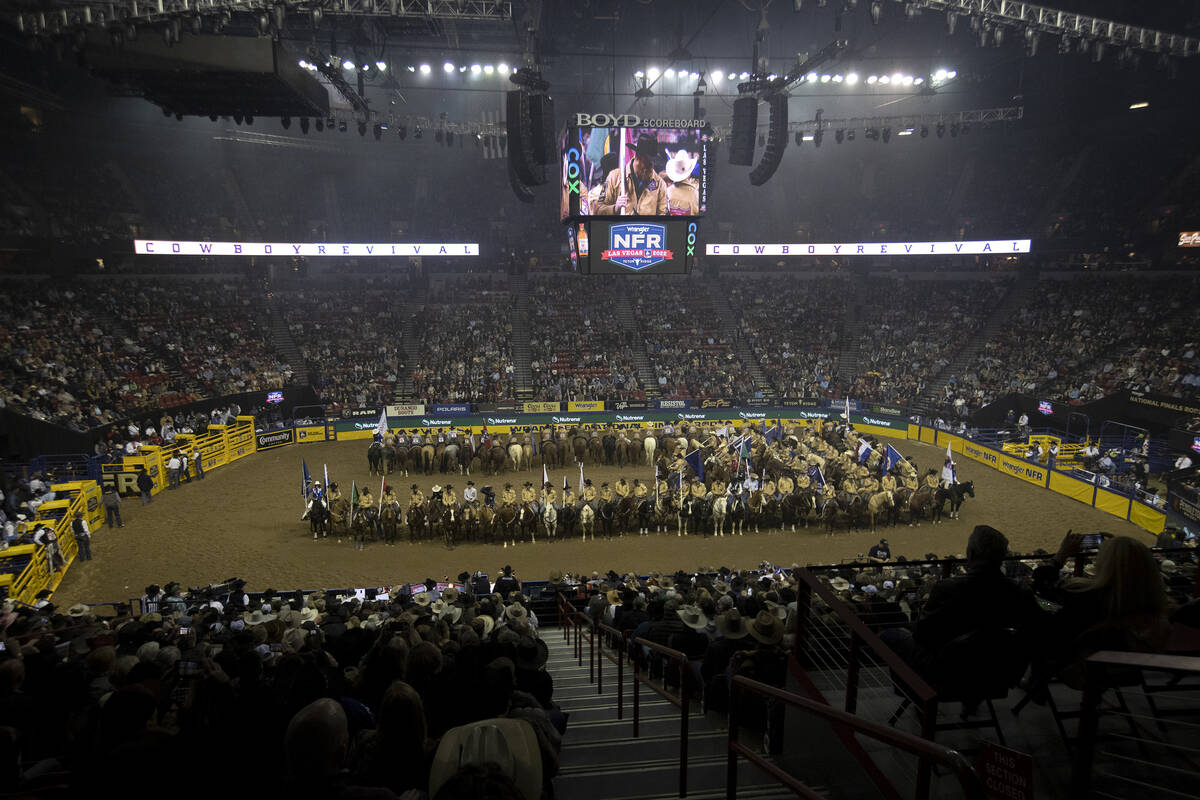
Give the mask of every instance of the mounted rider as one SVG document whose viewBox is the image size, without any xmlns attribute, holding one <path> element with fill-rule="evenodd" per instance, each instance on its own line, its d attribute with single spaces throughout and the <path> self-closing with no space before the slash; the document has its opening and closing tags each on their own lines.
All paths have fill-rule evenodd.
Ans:
<svg viewBox="0 0 1200 800">
<path fill-rule="evenodd" d="M 478 499 L 478 492 L 473 481 L 468 480 L 463 492 L 463 501 L 465 505 L 476 506 Z"/>
<path fill-rule="evenodd" d="M 593 512 L 596 508 L 597 491 L 594 487 L 590 478 L 586 478 L 582 497 L 583 503 L 592 507 Z"/>
<path fill-rule="evenodd" d="M 541 502 L 543 503 L 543 508 L 546 506 L 553 506 L 557 511 L 562 509 L 553 483 L 546 482 L 542 488 Z"/>
<path fill-rule="evenodd" d="M 777 485 L 777 489 L 780 496 L 784 497 L 791 494 L 795 488 L 795 484 L 792 478 L 786 475 L 779 478 Z"/>
<path fill-rule="evenodd" d="M 541 509 L 541 505 L 539 501 L 538 494 L 532 482 L 526 481 L 523 486 L 521 496 L 522 504 L 526 504 L 530 506 L 536 515 L 540 513 Z"/>
<path fill-rule="evenodd" d="M 490 485 L 484 485 L 480 490 L 484 497 L 484 504 L 486 507 L 494 509 L 495 505 L 495 493 L 493 489 Z"/>
<path fill-rule="evenodd" d="M 375 506 L 375 502 L 370 495 L 370 490 L 368 486 L 364 486 L 360 491 L 357 510 L 361 512 L 366 510 Z"/>
<path fill-rule="evenodd" d="M 511 483 L 506 483 L 501 496 L 501 506 L 511 506 L 515 508 L 516 502 L 516 493 Z"/>
<path fill-rule="evenodd" d="M 425 504 L 426 500 L 423 494 L 416 484 L 411 485 L 411 492 L 409 502 L 409 508 L 423 508 Z"/>
<path fill-rule="evenodd" d="M 880 489 L 884 491 L 895 491 L 897 487 L 897 482 L 895 476 L 890 472 L 884 474 L 880 481 Z"/>
<path fill-rule="evenodd" d="M 955 471 L 956 463 L 949 457 L 947 457 L 942 468 L 940 484 L 942 488 L 949 489 L 955 482 Z"/>
<path fill-rule="evenodd" d="M 398 505 L 399 503 L 398 499 L 395 494 L 393 488 L 389 485 L 385 483 L 382 499 L 382 503 L 385 505 Z"/>
<path fill-rule="evenodd" d="M 622 498 L 629 496 L 630 492 L 630 487 L 624 477 L 620 477 L 616 483 L 615 488 L 615 493 Z"/>
<path fill-rule="evenodd" d="M 311 513 L 314 503 L 319 503 L 323 505 L 327 508 L 328 504 L 326 498 L 325 493 L 319 480 L 313 480 L 306 490 L 306 510 L 300 519 L 303 521 L 308 519 Z"/>
<path fill-rule="evenodd" d="M 614 493 L 608 482 L 603 482 L 600 491 L 600 500 L 604 503 L 611 503 L 614 499 Z"/>
<path fill-rule="evenodd" d="M 563 503 L 564 507 L 573 507 L 577 504 L 577 499 L 572 489 L 568 486 L 563 493 Z"/>
<path fill-rule="evenodd" d="M 635 478 L 633 481 L 632 490 L 633 495 L 636 500 L 640 501 L 647 497 L 649 493 L 649 488 L 639 480 Z"/>
<path fill-rule="evenodd" d="M 447 483 L 442 491 L 442 504 L 448 507 L 453 507 L 457 505 L 458 501 L 452 484 Z"/>
</svg>

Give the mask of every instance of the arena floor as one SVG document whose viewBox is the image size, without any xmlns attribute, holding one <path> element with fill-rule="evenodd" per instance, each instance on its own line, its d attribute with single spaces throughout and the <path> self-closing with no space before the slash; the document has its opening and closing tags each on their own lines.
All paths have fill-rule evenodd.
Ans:
<svg viewBox="0 0 1200 800">
<path fill-rule="evenodd" d="M 1134 535 L 1149 543 L 1153 536 L 1132 524 L 964 459 L 959 464 L 960 479 L 975 481 L 977 498 L 967 500 L 960 521 L 828 536 L 818 530 L 713 538 L 655 535 L 583 542 L 578 539 L 505 548 L 498 545 L 463 544 L 451 551 L 439 543 L 371 544 L 357 553 L 347 540 L 312 540 L 307 523 L 298 521 L 303 508 L 299 494 L 301 457 L 317 477 L 327 463 L 330 476 L 348 493 L 352 478 L 378 491 L 379 479 L 368 476 L 364 441 L 285 447 L 256 454 L 173 491 L 165 491 L 144 508 L 137 497 L 123 500 L 124 528 L 94 531 L 92 562 L 75 562 L 53 598 L 62 609 L 76 602 L 106 602 L 139 596 L 147 584 L 175 580 L 185 585 L 205 585 L 234 576 L 244 578 L 252 589 L 309 589 L 340 586 L 380 586 L 440 579 L 476 568 L 495 575 L 504 564 L 511 564 L 522 579 L 545 579 L 552 568 L 579 573 L 695 569 L 705 567 L 752 568 L 764 559 L 776 564 L 829 563 L 863 554 L 881 535 L 889 538 L 893 554 L 919 558 L 928 552 L 961 554 L 972 526 L 987 522 L 1006 533 L 1015 551 L 1054 550 L 1067 529 Z M 898 448 L 924 467 L 940 463 L 944 450 L 908 441 Z M 426 492 L 447 477 L 391 478 L 402 499 L 415 481 Z M 498 489 L 505 483 L 540 479 L 540 465 L 535 472 L 505 474 L 489 481 Z M 622 474 L 618 468 L 594 467 L 585 472 L 597 486 Z M 626 477 L 652 478 L 647 468 L 625 470 Z M 450 477 L 460 497 L 467 477 Z M 563 471 L 552 472 L 551 480 L 561 486 Z M 567 474 L 573 486 L 578 481 L 577 468 Z"/>
</svg>

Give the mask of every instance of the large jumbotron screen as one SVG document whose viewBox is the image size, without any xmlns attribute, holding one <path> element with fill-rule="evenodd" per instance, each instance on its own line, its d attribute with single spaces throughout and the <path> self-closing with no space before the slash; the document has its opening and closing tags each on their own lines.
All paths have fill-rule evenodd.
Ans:
<svg viewBox="0 0 1200 800">
<path fill-rule="evenodd" d="M 564 132 L 561 145 L 561 215 L 563 219 L 602 216 L 628 216 L 651 217 L 680 216 L 698 217 L 705 213 L 707 205 L 710 132 L 694 128 L 609 127 L 568 127 Z"/>
</svg>

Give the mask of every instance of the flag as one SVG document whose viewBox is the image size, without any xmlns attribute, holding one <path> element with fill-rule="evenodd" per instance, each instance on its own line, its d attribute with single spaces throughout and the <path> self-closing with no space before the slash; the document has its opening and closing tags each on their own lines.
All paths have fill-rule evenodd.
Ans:
<svg viewBox="0 0 1200 800">
<path fill-rule="evenodd" d="M 567 476 L 564 472 L 563 481 L 563 488 L 562 488 L 564 499 L 569 488 Z"/>
<path fill-rule="evenodd" d="M 869 458 L 873 450 L 869 442 L 865 439 L 860 439 L 858 450 L 858 461 L 861 463 L 865 463 Z"/>
<path fill-rule="evenodd" d="M 683 473 L 681 471 L 668 477 L 668 483 L 670 487 L 679 490 L 682 486 Z"/>
<path fill-rule="evenodd" d="M 704 482 L 704 472 L 702 460 L 702 455 L 700 450 L 696 450 L 686 456 L 684 460 L 693 470 L 700 481 Z"/>
<path fill-rule="evenodd" d="M 311 483 L 311 478 L 306 464 L 306 460 L 302 459 L 302 497 L 307 498 L 308 488 Z"/>
<path fill-rule="evenodd" d="M 385 481 L 385 477 L 381 475 L 381 484 L 379 494 L 377 513 L 381 513 L 382 504 L 382 500 L 384 493 Z"/>
<path fill-rule="evenodd" d="M 375 430 L 375 436 L 381 438 L 387 434 L 388 430 L 386 412 L 386 408 L 380 410 L 381 412 L 380 417 Z"/>
<path fill-rule="evenodd" d="M 845 418 L 848 425 L 850 421 L 850 403 L 848 395 L 845 400 Z"/>
<path fill-rule="evenodd" d="M 766 431 L 765 437 L 768 444 L 782 439 L 782 430 L 780 426 L 775 425 Z"/>
<path fill-rule="evenodd" d="M 954 464 L 950 442 L 947 445 L 946 460 L 951 466 L 952 481 L 957 483 L 957 479 L 956 468 Z"/>
<path fill-rule="evenodd" d="M 356 482 L 352 480 L 351 503 L 351 524 L 353 523 L 354 515 L 358 506 L 359 494 L 356 486 Z"/>
<path fill-rule="evenodd" d="M 885 451 L 885 456 L 883 460 L 883 469 L 884 473 L 888 472 L 896 466 L 899 462 L 903 460 L 903 456 L 892 446 L 888 444 Z"/>
<path fill-rule="evenodd" d="M 654 479 L 655 493 L 655 498 L 656 506 L 660 499 L 659 480 L 659 475 L 657 463 L 655 465 Z"/>
<path fill-rule="evenodd" d="M 550 482 L 548 476 L 548 472 L 545 464 L 543 464 L 543 487 Z"/>
<path fill-rule="evenodd" d="M 584 475 L 583 464 L 584 463 L 580 462 L 579 467 L 579 477 L 578 492 L 581 497 L 584 490 Z"/>
<path fill-rule="evenodd" d="M 817 486 L 823 489 L 826 483 L 819 465 L 813 465 L 808 468 L 806 472 L 812 482 Z"/>
</svg>

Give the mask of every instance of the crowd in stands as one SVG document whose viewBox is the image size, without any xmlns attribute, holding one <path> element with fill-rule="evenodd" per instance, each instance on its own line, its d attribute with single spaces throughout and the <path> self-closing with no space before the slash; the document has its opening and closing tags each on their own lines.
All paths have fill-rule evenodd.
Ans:
<svg viewBox="0 0 1200 800">
<path fill-rule="evenodd" d="M 632 332 L 626 330 L 615 310 L 628 296 L 628 282 L 568 276 L 562 278 L 532 279 L 529 286 L 529 309 L 531 369 L 535 401 L 558 401 L 597 399 L 645 400 L 645 395 L 634 358 L 635 349 L 639 344 Z"/>
<path fill-rule="evenodd" d="M 754 396 L 757 390 L 753 377 L 736 353 L 734 345 L 735 331 L 726 331 L 715 303 L 703 284 L 696 280 L 665 285 L 663 293 L 653 294 L 640 293 L 632 298 L 634 317 L 644 342 L 652 373 L 663 397 L 713 397 L 736 398 Z"/>
<path fill-rule="evenodd" d="M 277 298 L 286 310 L 286 318 L 293 341 L 300 352 L 318 395 L 334 414 L 344 407 L 371 407 L 392 402 L 396 383 L 405 370 L 407 358 L 403 338 L 405 307 L 402 298 L 409 289 L 406 284 L 379 280 L 348 288 L 317 288 L 289 289 L 278 293 Z"/>
<path fill-rule="evenodd" d="M 821 279 L 808 281 L 783 283 L 772 281 L 764 285 L 733 285 L 728 292 L 729 301 L 738 317 L 738 335 L 744 339 L 763 373 L 780 397 L 797 398 L 828 397 L 835 390 L 844 306 L 842 299 L 848 296 L 851 286 L 848 281 Z"/>
<path fill-rule="evenodd" d="M 136 618 L 128 607 L 79 605 L 59 610 L 43 594 L 33 609 L 5 603 L 0 618 L 6 648 L 0 656 L 0 737 L 6 787 L 64 786 L 107 792 L 179 780 L 179 763 L 170 753 L 206 751 L 233 734 L 253 744 L 254 758 L 238 765 L 238 784 L 243 790 L 301 797 L 454 798 L 477 796 L 462 787 L 482 765 L 483 745 L 508 747 L 519 769 L 491 777 L 519 793 L 487 796 L 549 796 L 566 719 L 553 702 L 553 679 L 544 671 L 547 655 L 529 599 L 511 574 L 477 596 L 468 588 L 360 599 L 339 594 L 266 591 L 249 595 L 240 580 L 187 593 L 176 583 L 147 586 Z M 207 769 L 189 773 L 185 795 L 196 796 L 227 786 L 227 770 Z M 111 764 L 137 765 L 135 776 Z"/>
<path fill-rule="evenodd" d="M 479 288 L 476 282 L 462 281 L 428 294 L 425 304 L 417 310 L 415 319 L 416 353 L 412 371 L 413 393 L 427 404 L 490 402 L 515 397 L 514 368 L 511 347 L 513 309 L 508 291 Z"/>
<path fill-rule="evenodd" d="M 859 339 L 846 345 L 859 347 L 858 377 L 849 392 L 852 397 L 872 402 L 910 403 L 920 396 L 930 380 L 942 372 L 954 356 L 982 327 L 1005 294 L 1007 286 L 989 281 L 960 282 L 880 280 L 859 288 L 846 300 L 858 306 L 857 324 Z"/>
</svg>

